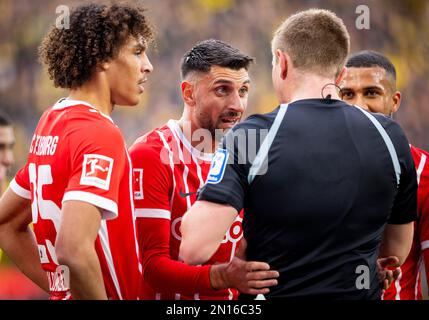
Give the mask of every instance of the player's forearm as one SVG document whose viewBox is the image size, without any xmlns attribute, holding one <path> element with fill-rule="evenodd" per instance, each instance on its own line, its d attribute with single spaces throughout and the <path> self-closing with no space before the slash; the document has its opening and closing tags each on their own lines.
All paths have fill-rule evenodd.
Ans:
<svg viewBox="0 0 429 320">
<path fill-rule="evenodd" d="M 145 264 L 143 273 L 145 281 L 157 292 L 164 293 L 179 293 L 187 295 L 191 295 L 196 293 L 205 294 L 211 293 L 213 289 L 210 282 L 210 266 L 190 266 L 178 261 L 176 261 L 166 257 L 156 257 L 154 256 Z"/>
<path fill-rule="evenodd" d="M 383 257 L 396 256 L 399 260 L 399 265 L 404 263 L 411 249 L 414 229 L 414 222 L 411 222 L 407 224 L 398 225 L 388 224 L 384 232 L 380 248 L 379 257 Z"/>
<path fill-rule="evenodd" d="M 68 267 L 70 272 L 70 288 L 73 299 L 80 300 L 106 300 L 107 297 L 99 261 L 94 247 L 73 252 L 57 252 L 59 263 Z"/>
<path fill-rule="evenodd" d="M 47 292 L 49 292 L 49 285 L 46 273 L 41 267 L 41 265 L 34 234 L 28 226 L 22 230 L 15 230 L 8 226 L 0 227 L 0 246 L 8 256 L 25 275 L 41 288 Z"/>
<path fill-rule="evenodd" d="M 426 274 L 427 287 L 429 288 L 429 255 L 429 248 L 422 251 L 424 252 L 422 252 L 424 263 Z"/>
</svg>

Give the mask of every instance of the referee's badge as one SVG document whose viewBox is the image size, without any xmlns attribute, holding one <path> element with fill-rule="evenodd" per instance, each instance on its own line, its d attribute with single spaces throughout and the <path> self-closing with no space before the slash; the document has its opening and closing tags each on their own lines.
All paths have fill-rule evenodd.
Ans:
<svg viewBox="0 0 429 320">
<path fill-rule="evenodd" d="M 228 159 L 228 151 L 225 149 L 218 149 L 214 155 L 213 158 L 208 176 L 207 181 L 207 183 L 216 184 L 220 182 L 223 178 Z"/>
</svg>

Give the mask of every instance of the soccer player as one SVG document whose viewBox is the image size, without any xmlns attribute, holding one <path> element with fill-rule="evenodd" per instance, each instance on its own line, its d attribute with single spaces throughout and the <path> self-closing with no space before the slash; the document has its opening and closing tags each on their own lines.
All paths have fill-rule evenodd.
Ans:
<svg viewBox="0 0 429 320">
<path fill-rule="evenodd" d="M 141 8 L 125 5 L 106 5 L 90 4 L 77 7 L 70 14 L 70 29 L 52 28 L 44 39 L 40 49 L 40 56 L 56 86 L 69 90 L 69 97 L 61 99 L 45 112 L 40 119 L 31 142 L 27 163 L 17 174 L 0 202 L 0 246 L 23 272 L 38 285 L 50 293 L 52 299 L 137 299 L 140 275 L 138 251 L 133 212 L 132 191 L 132 169 L 122 134 L 109 116 L 115 105 L 135 105 L 139 102 L 147 76 L 152 69 L 145 50 L 152 36 L 152 32 Z M 32 222 L 34 226 L 34 235 L 28 224 Z"/>
<path fill-rule="evenodd" d="M 381 291 L 377 269 L 377 258 L 379 251 L 382 257 L 397 256 L 403 263 L 411 247 L 413 223 L 416 217 L 417 180 L 415 170 L 407 141 L 400 127 L 389 118 L 372 114 L 360 108 L 354 108 L 340 100 L 334 86 L 340 83 L 345 71 L 344 67 L 349 50 L 349 35 L 341 19 L 329 10 L 310 9 L 293 15 L 281 24 L 272 41 L 273 63 L 272 75 L 274 87 L 281 105 L 271 113 L 253 116 L 234 127 L 225 137 L 221 147 L 217 151 L 207 181 L 194 205 L 184 216 L 182 223 L 182 239 L 180 254 L 186 263 L 200 264 L 209 258 L 240 210 L 244 208 L 244 236 L 247 241 L 247 259 L 267 262 L 274 269 L 280 272 L 278 285 L 271 288 L 266 298 L 277 297 L 340 299 L 380 299 Z M 262 143 L 253 137 L 264 129 L 269 131 Z M 248 146 L 257 143 L 256 155 Z"/>
<path fill-rule="evenodd" d="M 142 294 L 144 299 L 236 299 L 238 290 L 254 294 L 268 292 L 267 287 L 276 283 L 277 272 L 268 270 L 269 266 L 265 263 L 244 261 L 233 257 L 242 237 L 241 217 L 237 218 L 227 232 L 217 252 L 202 266 L 188 266 L 183 263 L 178 253 L 181 239 L 180 226 L 182 216 L 195 201 L 197 191 L 205 182 L 211 163 L 213 150 L 216 143 L 216 134 L 232 128 L 241 118 L 246 108 L 250 83 L 248 68 L 253 59 L 222 41 L 210 39 L 200 42 L 184 55 L 181 66 L 181 89 L 184 106 L 182 117 L 178 120 L 170 120 L 164 125 L 139 138 L 130 149 L 134 169 L 135 201 L 139 243 L 143 254 L 143 271 Z"/>
<path fill-rule="evenodd" d="M 349 104 L 359 106 L 370 112 L 381 113 L 387 116 L 393 116 L 400 106 L 401 100 L 401 94 L 396 88 L 396 69 L 388 58 L 379 53 L 371 51 L 362 51 L 351 56 L 347 62 L 347 73 L 341 85 L 341 98 Z M 418 192 L 417 202 L 418 216 L 416 223 L 412 248 L 405 262 L 400 268 L 399 276 L 392 286 L 383 294 L 384 300 L 422 300 L 420 272 L 421 263 L 424 262 L 427 274 L 429 274 L 429 249 L 429 223 L 429 153 L 411 145 L 411 151 L 417 172 Z"/>
<path fill-rule="evenodd" d="M 3 192 L 3 188 L 5 181 L 7 177 L 7 172 L 10 167 L 14 161 L 13 152 L 13 148 L 15 141 L 15 139 L 11 120 L 9 118 L 6 114 L 0 113 L 0 196 Z"/>
</svg>

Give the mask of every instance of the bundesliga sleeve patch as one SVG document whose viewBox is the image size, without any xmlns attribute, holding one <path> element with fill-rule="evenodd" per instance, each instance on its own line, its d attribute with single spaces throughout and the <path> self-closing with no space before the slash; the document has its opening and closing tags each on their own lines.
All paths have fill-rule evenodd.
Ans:
<svg viewBox="0 0 429 320">
<path fill-rule="evenodd" d="M 140 200 L 144 199 L 143 192 L 143 169 L 133 169 L 134 189 L 134 199 L 136 200 Z"/>
<path fill-rule="evenodd" d="M 113 166 L 114 159 L 102 155 L 94 154 L 85 154 L 84 157 L 82 169 L 82 174 L 80 182 L 81 185 L 85 185 L 92 186 L 105 190 L 109 190 L 110 182 Z"/>
<path fill-rule="evenodd" d="M 229 155 L 228 151 L 225 149 L 218 149 L 213 157 L 213 158 L 208 176 L 207 183 L 214 184 L 216 184 L 220 182 L 223 178 L 228 159 L 228 155 Z"/>
</svg>

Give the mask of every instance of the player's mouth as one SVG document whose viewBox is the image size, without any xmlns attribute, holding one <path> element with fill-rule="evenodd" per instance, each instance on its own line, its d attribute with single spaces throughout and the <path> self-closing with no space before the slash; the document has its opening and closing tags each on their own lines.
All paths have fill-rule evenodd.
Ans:
<svg viewBox="0 0 429 320">
<path fill-rule="evenodd" d="M 143 93 L 144 89 L 144 84 L 147 80 L 147 78 L 145 78 L 140 80 L 139 79 L 138 85 L 140 93 Z"/>
<path fill-rule="evenodd" d="M 241 117 L 241 113 L 234 112 L 230 112 L 226 114 L 220 116 L 221 123 L 225 124 L 229 127 L 231 127 L 233 126 L 240 121 Z"/>
</svg>

